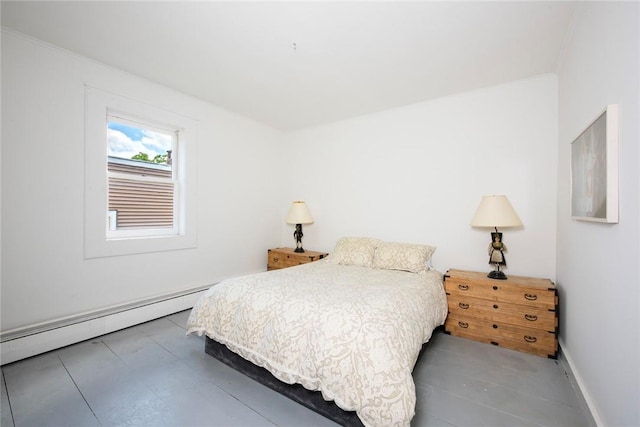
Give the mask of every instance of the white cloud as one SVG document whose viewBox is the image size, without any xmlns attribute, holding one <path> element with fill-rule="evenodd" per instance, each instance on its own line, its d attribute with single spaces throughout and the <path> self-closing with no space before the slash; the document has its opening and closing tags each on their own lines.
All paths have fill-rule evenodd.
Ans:
<svg viewBox="0 0 640 427">
<path fill-rule="evenodd" d="M 121 131 L 113 129 L 108 129 L 108 155 L 118 157 L 129 159 L 140 152 L 147 153 L 151 159 L 158 154 L 166 154 L 166 151 L 171 148 L 171 136 L 149 131 L 143 131 L 143 136 L 141 140 L 134 140 Z"/>
<path fill-rule="evenodd" d="M 166 154 L 167 150 L 171 150 L 171 137 L 170 135 L 144 130 L 143 135 L 141 142 L 147 149 L 146 151 L 151 155 L 155 156 L 157 154 Z"/>
</svg>

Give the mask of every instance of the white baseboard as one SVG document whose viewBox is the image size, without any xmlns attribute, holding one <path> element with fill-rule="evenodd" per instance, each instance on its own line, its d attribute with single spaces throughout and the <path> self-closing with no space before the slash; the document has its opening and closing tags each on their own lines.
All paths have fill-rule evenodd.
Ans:
<svg viewBox="0 0 640 427">
<path fill-rule="evenodd" d="M 563 340 L 559 338 L 559 343 L 561 350 L 560 358 L 566 365 L 566 370 L 580 393 L 586 407 L 585 409 L 589 411 L 596 426 L 599 427 L 604 427 L 605 424 L 600 416 L 593 399 L 589 393 L 579 372 L 576 368 L 570 355 L 566 350 Z"/>
<path fill-rule="evenodd" d="M 4 333 L 0 345 L 0 364 L 6 364 L 89 339 L 182 311 L 193 307 L 197 300 L 209 287 L 197 288 L 159 297 L 85 314 L 72 318 L 67 318 Z"/>
</svg>

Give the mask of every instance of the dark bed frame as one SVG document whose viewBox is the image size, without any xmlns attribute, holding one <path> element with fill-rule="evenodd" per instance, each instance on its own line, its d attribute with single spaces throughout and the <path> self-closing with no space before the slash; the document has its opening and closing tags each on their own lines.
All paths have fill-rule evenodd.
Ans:
<svg viewBox="0 0 640 427">
<path fill-rule="evenodd" d="M 363 427 L 362 423 L 354 411 L 345 411 L 340 408 L 332 401 L 325 401 L 320 392 L 307 390 L 301 384 L 295 384 L 289 385 L 279 380 L 267 370 L 248 361 L 230 350 L 224 345 L 217 342 L 205 336 L 205 352 L 231 367 L 270 388 L 341 425 L 348 427 Z"/>
</svg>

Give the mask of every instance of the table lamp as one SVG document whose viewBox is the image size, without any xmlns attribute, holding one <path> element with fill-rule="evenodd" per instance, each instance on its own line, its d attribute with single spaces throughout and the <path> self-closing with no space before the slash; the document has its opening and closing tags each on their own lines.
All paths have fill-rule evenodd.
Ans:
<svg viewBox="0 0 640 427">
<path fill-rule="evenodd" d="M 506 266 L 506 260 L 504 254 L 507 250 L 502 239 L 502 233 L 498 231 L 498 227 L 515 227 L 522 226 L 522 222 L 505 195 L 492 195 L 483 197 L 471 222 L 471 227 L 487 227 L 494 228 L 495 232 L 491 232 L 491 242 L 489 246 L 489 264 L 494 265 L 496 269 L 488 274 L 489 278 L 500 280 L 507 279 L 506 275 L 500 269 L 501 266 Z"/>
<path fill-rule="evenodd" d="M 294 201 L 291 206 L 288 214 L 286 218 L 286 223 L 291 224 L 295 224 L 296 228 L 293 235 L 296 240 L 296 245 L 295 252 L 302 253 L 306 251 L 302 247 L 302 239 L 303 235 L 302 230 L 302 224 L 312 224 L 314 221 L 307 206 L 304 201 Z"/>
</svg>

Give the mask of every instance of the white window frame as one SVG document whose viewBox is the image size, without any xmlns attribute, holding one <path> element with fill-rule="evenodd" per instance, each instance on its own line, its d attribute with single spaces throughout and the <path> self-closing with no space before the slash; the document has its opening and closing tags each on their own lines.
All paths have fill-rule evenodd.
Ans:
<svg viewBox="0 0 640 427">
<path fill-rule="evenodd" d="M 89 86 L 85 86 L 86 113 L 85 122 L 85 258 L 94 258 L 194 248 L 197 244 L 196 233 L 196 167 L 197 123 L 194 119 L 147 104 Z M 136 122 L 179 132 L 179 142 L 176 148 L 174 168 L 177 180 L 174 205 L 174 229 L 133 230 L 124 232 L 109 231 L 108 220 L 107 120 L 109 116 L 121 117 Z"/>
</svg>

